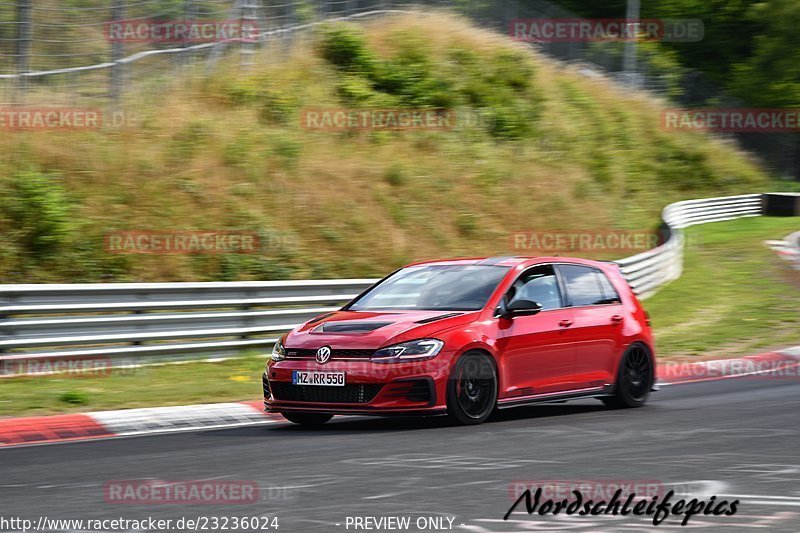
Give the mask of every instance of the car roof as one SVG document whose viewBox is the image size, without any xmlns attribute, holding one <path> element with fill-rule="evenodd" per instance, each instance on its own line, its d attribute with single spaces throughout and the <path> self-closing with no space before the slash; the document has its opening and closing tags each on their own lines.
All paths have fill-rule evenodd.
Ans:
<svg viewBox="0 0 800 533">
<path fill-rule="evenodd" d="M 594 261 L 589 259 L 557 256 L 495 256 L 493 257 L 483 257 L 461 258 L 429 260 L 412 263 L 405 266 L 434 265 L 488 265 L 493 266 L 522 267 L 542 263 L 573 263 L 600 267 L 613 262 Z"/>
</svg>

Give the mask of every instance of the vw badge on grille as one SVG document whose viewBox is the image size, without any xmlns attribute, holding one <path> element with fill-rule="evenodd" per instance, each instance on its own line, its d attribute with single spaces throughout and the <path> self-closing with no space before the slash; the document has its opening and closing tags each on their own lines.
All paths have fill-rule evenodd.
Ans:
<svg viewBox="0 0 800 533">
<path fill-rule="evenodd" d="M 331 354 L 331 348 L 328 346 L 323 346 L 318 349 L 316 353 L 316 361 L 320 364 L 324 364 L 328 362 L 330 358 Z"/>
</svg>

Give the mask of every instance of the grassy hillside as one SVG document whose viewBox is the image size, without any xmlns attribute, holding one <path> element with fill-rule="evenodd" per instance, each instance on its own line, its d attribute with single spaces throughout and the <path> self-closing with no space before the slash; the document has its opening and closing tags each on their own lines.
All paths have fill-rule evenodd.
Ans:
<svg viewBox="0 0 800 533">
<path fill-rule="evenodd" d="M 387 18 L 362 26 L 327 26 L 279 59 L 266 51 L 246 74 L 232 65 L 206 80 L 194 82 L 155 98 L 134 97 L 125 105 L 131 124 L 97 131 L 0 131 L 0 280 L 4 282 L 236 280 L 380 275 L 406 261 L 443 256 L 497 254 L 511 251 L 510 233 L 515 230 L 655 227 L 664 204 L 681 198 L 759 191 L 767 187 L 767 176 L 733 147 L 704 135 L 660 131 L 660 103 L 584 76 L 538 57 L 527 48 L 447 14 Z M 128 229 L 227 229 L 258 231 L 270 245 L 261 255 L 154 256 L 109 254 L 103 249 L 105 232 Z M 448 108 L 471 121 L 446 131 L 350 132 L 310 131 L 300 126 L 301 111 L 306 108 Z"/>
</svg>

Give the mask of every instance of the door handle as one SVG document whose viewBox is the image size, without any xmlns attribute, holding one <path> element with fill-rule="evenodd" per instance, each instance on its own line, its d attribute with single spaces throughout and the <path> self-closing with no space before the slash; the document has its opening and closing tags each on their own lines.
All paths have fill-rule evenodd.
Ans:
<svg viewBox="0 0 800 533">
<path fill-rule="evenodd" d="M 611 317 L 611 321 L 615 323 L 619 323 L 623 321 L 623 317 L 620 315 L 614 315 Z"/>
<path fill-rule="evenodd" d="M 569 319 L 565 319 L 560 321 L 559 322 L 559 326 L 564 327 L 568 327 L 572 325 L 573 323 L 573 321 Z"/>
</svg>

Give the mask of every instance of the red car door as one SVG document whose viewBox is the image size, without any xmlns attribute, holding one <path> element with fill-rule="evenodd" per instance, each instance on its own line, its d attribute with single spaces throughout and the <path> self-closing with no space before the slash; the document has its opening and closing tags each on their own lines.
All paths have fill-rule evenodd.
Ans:
<svg viewBox="0 0 800 533">
<path fill-rule="evenodd" d="M 575 371 L 574 380 L 580 388 L 591 388 L 614 382 L 616 356 L 622 349 L 622 329 L 625 313 L 619 297 L 608 282 L 604 274 L 595 268 L 581 265 L 560 264 L 557 268 L 566 291 L 567 301 L 573 312 L 574 323 L 571 327 L 575 344 Z"/>
<path fill-rule="evenodd" d="M 523 273 L 513 285 L 506 297 L 507 304 L 517 299 L 531 300 L 540 304 L 543 310 L 534 315 L 509 318 L 498 318 L 498 347 L 503 355 L 503 367 L 501 398 L 515 398 L 574 389 L 575 339 L 572 328 L 574 322 L 573 311 L 564 306 L 562 294 L 552 265 L 537 265 Z"/>
</svg>

